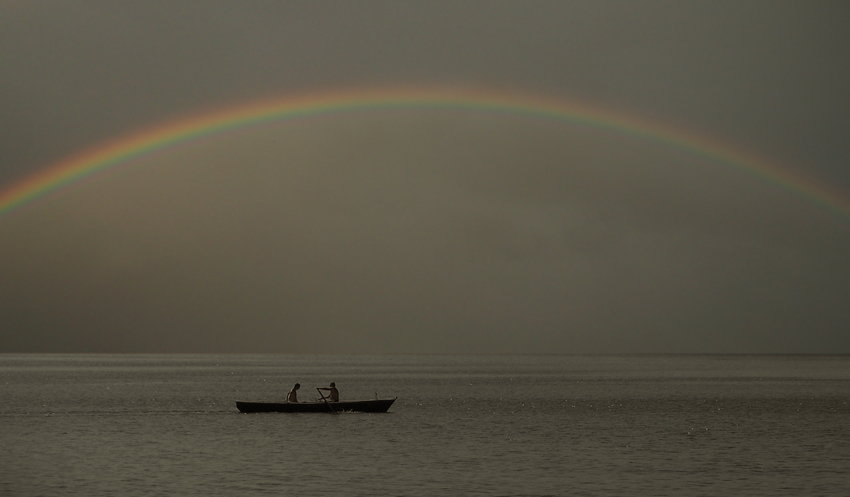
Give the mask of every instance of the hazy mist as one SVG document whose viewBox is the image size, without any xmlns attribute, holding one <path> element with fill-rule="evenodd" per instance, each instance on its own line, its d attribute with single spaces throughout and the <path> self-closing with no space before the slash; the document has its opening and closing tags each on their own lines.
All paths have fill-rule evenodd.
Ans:
<svg viewBox="0 0 850 497">
<path fill-rule="evenodd" d="M 721 164 L 654 142 L 591 128 L 508 115 L 407 111 L 285 122 L 189 143 L 103 172 L 0 218 L 0 352 L 327 352 L 342 353 L 849 352 L 850 348 L 850 222 L 803 197 Z M 573 98 L 677 127 L 755 153 L 776 164 L 845 192 L 850 191 L 850 50 L 850 10 L 842 3 L 772 2 L 476 2 L 242 3 L 214 2 L 46 2 L 0 3 L 0 127 L 0 189 L 73 153 L 173 118 L 263 98 L 350 88 L 413 87 L 480 88 Z"/>
</svg>

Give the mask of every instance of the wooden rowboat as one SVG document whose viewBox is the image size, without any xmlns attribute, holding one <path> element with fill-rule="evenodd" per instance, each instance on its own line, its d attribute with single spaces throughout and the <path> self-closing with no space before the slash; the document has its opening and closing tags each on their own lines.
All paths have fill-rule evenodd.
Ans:
<svg viewBox="0 0 850 497">
<path fill-rule="evenodd" d="M 329 402 L 324 401 L 291 403 L 283 402 L 256 402 L 236 401 L 236 406 L 240 412 L 245 413 L 280 412 L 289 413 L 310 413 L 314 412 L 323 413 L 351 411 L 376 413 L 381 412 L 386 412 L 397 398 L 383 399 Z"/>
</svg>

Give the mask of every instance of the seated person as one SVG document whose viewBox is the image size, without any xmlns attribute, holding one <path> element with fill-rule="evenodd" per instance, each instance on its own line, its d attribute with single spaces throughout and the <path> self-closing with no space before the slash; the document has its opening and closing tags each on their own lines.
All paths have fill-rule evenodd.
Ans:
<svg viewBox="0 0 850 497">
<path fill-rule="evenodd" d="M 296 390 L 297 391 L 300 387 L 300 383 L 296 383 L 292 389 L 289 392 L 286 399 L 287 402 L 296 403 L 298 403 Z"/>
<path fill-rule="evenodd" d="M 320 387 L 319 390 L 327 390 L 331 392 L 328 396 L 328 400 L 335 402 L 339 402 L 339 393 L 335 386 L 335 382 L 331 382 L 329 387 Z"/>
</svg>

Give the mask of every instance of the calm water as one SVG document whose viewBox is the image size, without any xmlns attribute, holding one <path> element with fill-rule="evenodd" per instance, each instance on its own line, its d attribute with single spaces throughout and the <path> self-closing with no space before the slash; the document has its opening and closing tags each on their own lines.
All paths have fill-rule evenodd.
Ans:
<svg viewBox="0 0 850 497">
<path fill-rule="evenodd" d="M 850 495 L 850 356 L 413 356 L 157 355 L 0 355 L 0 496 L 265 495 L 549 495 Z M 314 388 L 335 381 L 343 398 L 399 397 L 388 414 L 238 414 L 233 400 L 280 400 L 297 380 L 302 401 L 319 397 Z"/>
</svg>

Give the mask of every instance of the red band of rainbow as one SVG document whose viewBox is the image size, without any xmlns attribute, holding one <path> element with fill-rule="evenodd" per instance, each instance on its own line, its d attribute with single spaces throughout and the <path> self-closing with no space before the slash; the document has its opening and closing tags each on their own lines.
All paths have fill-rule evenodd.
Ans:
<svg viewBox="0 0 850 497">
<path fill-rule="evenodd" d="M 759 157 L 736 150 L 707 138 L 694 135 L 682 130 L 569 101 L 516 94 L 433 90 L 391 90 L 326 93 L 297 97 L 265 100 L 176 120 L 102 144 L 61 161 L 25 178 L 0 192 L 0 217 L 35 200 L 93 174 L 171 146 L 237 129 L 294 119 L 363 112 L 437 110 L 507 114 L 557 121 L 629 135 L 668 146 L 731 168 L 803 198 L 850 223 L 850 200 L 845 192 L 785 168 L 778 167 Z"/>
</svg>

